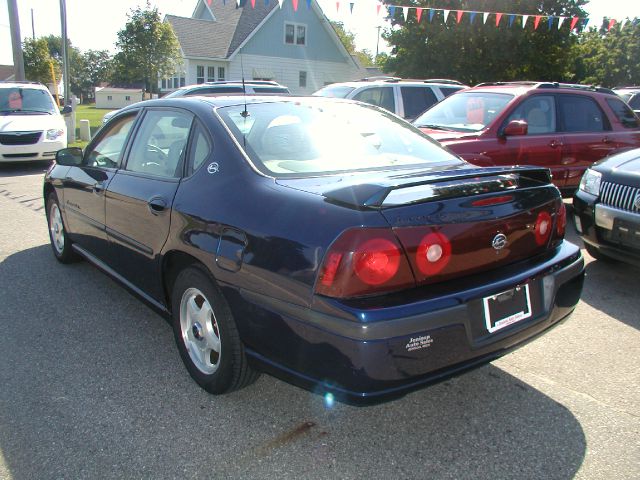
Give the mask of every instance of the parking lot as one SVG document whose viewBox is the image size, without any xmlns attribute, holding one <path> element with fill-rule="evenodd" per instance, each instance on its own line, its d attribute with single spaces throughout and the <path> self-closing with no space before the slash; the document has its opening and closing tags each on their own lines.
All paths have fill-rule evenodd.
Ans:
<svg viewBox="0 0 640 480">
<path fill-rule="evenodd" d="M 585 253 L 587 275 L 582 301 L 567 321 L 534 342 L 480 369 L 381 405 L 360 408 L 341 404 L 326 407 L 321 397 L 265 375 L 247 389 L 217 398 L 201 390 L 183 369 L 169 324 L 105 275 L 85 262 L 63 267 L 51 254 L 41 194 L 44 165 L 0 167 L 0 479 L 107 478 L 333 478 L 340 479 L 453 478 L 631 479 L 640 477 L 640 270 L 622 263 L 595 262 Z M 569 240 L 581 242 L 569 227 Z"/>
</svg>

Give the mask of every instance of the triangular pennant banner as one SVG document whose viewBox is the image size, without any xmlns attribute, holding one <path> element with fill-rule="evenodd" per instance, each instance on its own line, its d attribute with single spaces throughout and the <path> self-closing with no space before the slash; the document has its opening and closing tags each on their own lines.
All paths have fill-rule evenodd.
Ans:
<svg viewBox="0 0 640 480">
<path fill-rule="evenodd" d="M 310 9 L 311 7 L 312 0 L 306 0 L 307 9 Z"/>
<path fill-rule="evenodd" d="M 382 6 L 381 4 L 377 4 L 376 7 L 376 15 L 378 15 L 379 17 L 381 6 Z"/>
<path fill-rule="evenodd" d="M 465 11 L 459 10 L 458 10 L 456 14 L 456 23 L 458 23 L 459 24 L 463 16 L 464 12 Z"/>
<path fill-rule="evenodd" d="M 207 0 L 208 5 L 211 6 L 212 2 L 212 0 Z"/>
<path fill-rule="evenodd" d="M 620 24 L 620 29 L 622 30 L 626 24 L 629 20 L 626 18 L 622 20 Z"/>
<path fill-rule="evenodd" d="M 495 21 L 496 27 L 498 27 L 500 22 L 503 15 L 503 13 L 496 13 L 496 23 Z"/>
<path fill-rule="evenodd" d="M 279 8 L 282 8 L 283 2 L 285 0 L 278 0 L 279 6 Z"/>
<path fill-rule="evenodd" d="M 576 26 L 579 20 L 579 17 L 573 17 L 571 21 L 570 28 L 570 30 L 573 30 Z"/>
<path fill-rule="evenodd" d="M 389 17 L 393 18 L 395 14 L 395 6 L 390 6 L 388 7 Z"/>
<path fill-rule="evenodd" d="M 551 30 L 555 17 L 553 16 L 549 16 L 548 19 L 548 30 Z"/>
<path fill-rule="evenodd" d="M 408 17 L 408 13 L 409 7 L 402 7 L 403 9 L 403 14 L 405 22 L 406 22 Z"/>
<path fill-rule="evenodd" d="M 473 24 L 475 18 L 477 14 L 477 12 L 473 11 L 471 12 L 470 13 L 470 24 Z"/>
<path fill-rule="evenodd" d="M 534 25 L 534 30 L 537 30 L 538 27 L 541 19 L 542 17 L 538 15 L 535 16 Z"/>
<path fill-rule="evenodd" d="M 336 1 L 336 12 L 339 12 L 340 4 L 339 0 L 337 3 Z"/>
<path fill-rule="evenodd" d="M 444 18 L 444 23 L 446 24 L 450 11 L 451 10 L 443 10 Z"/>
<path fill-rule="evenodd" d="M 298 0 L 292 0 L 292 3 L 294 11 L 297 11 L 298 7 Z"/>
<path fill-rule="evenodd" d="M 350 5 L 350 13 L 353 14 L 354 3 L 352 2 L 348 5 Z"/>
<path fill-rule="evenodd" d="M 513 24 L 515 19 L 515 15 L 514 14 L 510 14 L 509 16 L 509 20 L 508 25 L 510 28 Z"/>
<path fill-rule="evenodd" d="M 529 15 L 523 15 L 522 18 L 522 26 L 524 29 L 528 20 L 529 16 Z"/>
<path fill-rule="evenodd" d="M 423 8 L 417 8 L 416 10 L 416 14 L 417 22 L 420 23 L 423 10 Z"/>
<path fill-rule="evenodd" d="M 616 24 L 616 20 L 614 19 L 612 19 L 609 21 L 608 28 L 607 30 L 610 31 L 612 27 Z"/>
<path fill-rule="evenodd" d="M 558 29 L 559 31 L 561 27 L 566 18 L 567 17 L 561 16 L 560 15 L 558 25 Z"/>
<path fill-rule="evenodd" d="M 432 21 L 435 14 L 435 10 L 433 9 L 429 9 L 429 22 L 431 22 Z"/>
<path fill-rule="evenodd" d="M 483 23 L 486 24 L 489 14 L 489 12 L 483 12 Z"/>
</svg>

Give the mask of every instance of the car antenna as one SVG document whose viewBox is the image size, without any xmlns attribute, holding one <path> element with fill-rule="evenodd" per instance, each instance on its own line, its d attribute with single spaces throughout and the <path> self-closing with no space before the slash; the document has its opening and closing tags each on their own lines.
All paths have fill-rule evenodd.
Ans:
<svg viewBox="0 0 640 480">
<path fill-rule="evenodd" d="M 248 111 L 247 110 L 247 99 L 245 81 L 244 75 L 243 60 L 242 48 L 240 48 L 240 56 L 241 68 L 242 82 L 244 101 L 244 109 L 241 113 L 241 115 L 244 119 L 250 115 Z"/>
</svg>

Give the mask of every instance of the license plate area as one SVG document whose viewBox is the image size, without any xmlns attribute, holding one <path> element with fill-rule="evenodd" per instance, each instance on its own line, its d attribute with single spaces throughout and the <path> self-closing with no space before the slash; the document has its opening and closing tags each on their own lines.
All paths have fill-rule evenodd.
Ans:
<svg viewBox="0 0 640 480">
<path fill-rule="evenodd" d="M 485 321 L 488 332 L 492 333 L 532 316 L 532 312 L 529 285 L 525 284 L 484 298 L 483 301 Z"/>
<path fill-rule="evenodd" d="M 630 222 L 627 222 L 621 219 L 614 219 L 613 229 L 611 233 L 611 240 L 614 242 L 625 246 L 629 246 L 635 248 L 640 248 L 640 230 L 637 225 Z"/>
</svg>

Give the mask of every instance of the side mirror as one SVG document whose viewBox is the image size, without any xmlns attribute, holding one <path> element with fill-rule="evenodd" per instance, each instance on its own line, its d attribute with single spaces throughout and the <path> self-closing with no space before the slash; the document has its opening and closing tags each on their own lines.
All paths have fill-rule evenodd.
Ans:
<svg viewBox="0 0 640 480">
<path fill-rule="evenodd" d="M 56 163 L 63 166 L 78 166 L 82 163 L 83 159 L 82 149 L 78 147 L 70 147 L 59 150 L 56 154 Z"/>
<path fill-rule="evenodd" d="M 502 134 L 504 136 L 512 136 L 527 135 L 528 131 L 528 125 L 526 121 L 522 120 L 513 120 L 503 129 Z"/>
<path fill-rule="evenodd" d="M 72 107 L 69 105 L 65 105 L 61 111 L 61 114 L 65 115 L 73 113 L 72 112 Z"/>
</svg>

